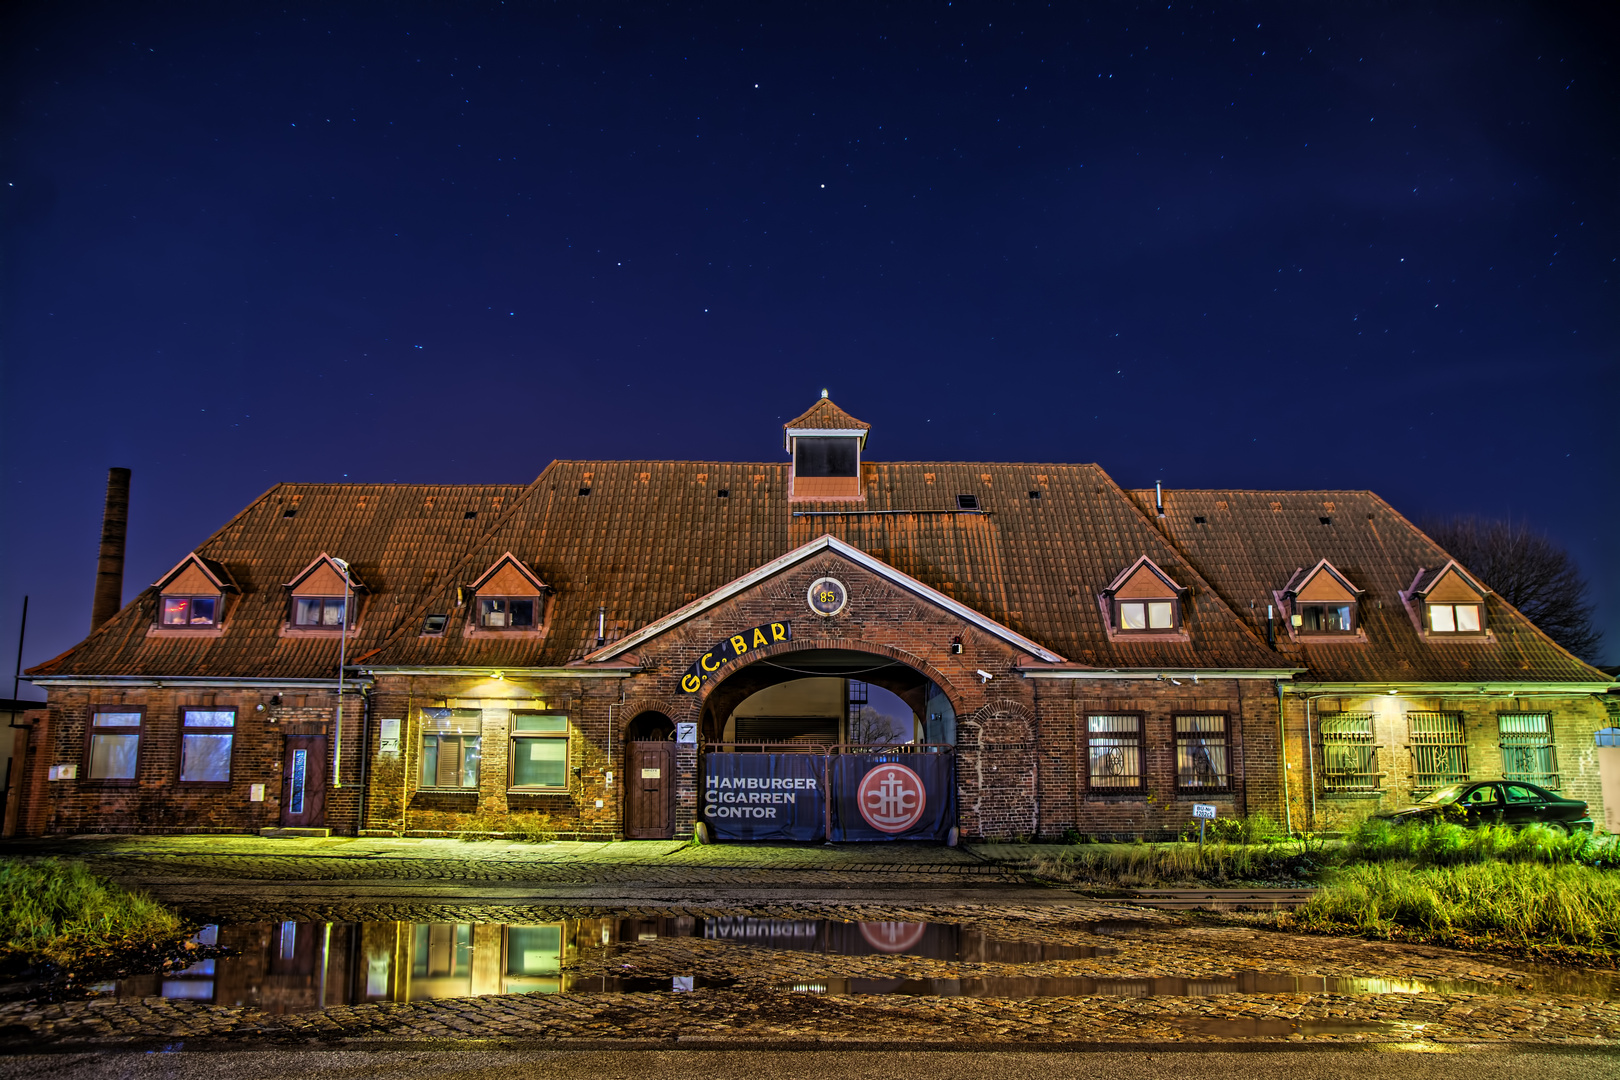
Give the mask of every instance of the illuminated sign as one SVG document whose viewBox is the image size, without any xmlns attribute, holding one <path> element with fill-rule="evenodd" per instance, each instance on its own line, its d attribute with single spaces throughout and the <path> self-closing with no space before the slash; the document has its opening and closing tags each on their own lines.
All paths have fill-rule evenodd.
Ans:
<svg viewBox="0 0 1620 1080">
<path fill-rule="evenodd" d="M 752 650 L 764 648 L 772 644 L 791 640 L 791 623 L 783 621 L 765 624 L 739 633 L 713 647 L 688 668 L 680 683 L 682 690 L 687 693 L 697 693 L 708 679 L 728 664 Z"/>
</svg>

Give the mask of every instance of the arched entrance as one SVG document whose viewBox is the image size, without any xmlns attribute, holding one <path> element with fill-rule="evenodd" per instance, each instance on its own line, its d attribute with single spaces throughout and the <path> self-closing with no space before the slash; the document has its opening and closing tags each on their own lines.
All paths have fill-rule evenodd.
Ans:
<svg viewBox="0 0 1620 1080">
<path fill-rule="evenodd" d="M 893 656 L 848 649 L 778 650 L 732 670 L 707 693 L 699 713 L 703 743 L 698 773 L 698 816 L 713 837 L 720 840 L 946 840 L 954 838 L 958 798 L 955 771 L 955 710 L 950 698 L 928 673 Z"/>
<path fill-rule="evenodd" d="M 645 711 L 632 718 L 626 729 L 624 781 L 625 799 L 625 834 L 628 839 L 668 839 L 675 835 L 675 765 L 674 722 L 662 712 Z"/>
</svg>

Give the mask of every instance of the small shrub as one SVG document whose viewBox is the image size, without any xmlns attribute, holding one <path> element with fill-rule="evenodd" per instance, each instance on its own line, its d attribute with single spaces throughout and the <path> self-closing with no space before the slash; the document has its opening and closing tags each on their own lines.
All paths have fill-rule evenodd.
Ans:
<svg viewBox="0 0 1620 1080">
<path fill-rule="evenodd" d="M 31 862 L 7 859 L 0 861 L 0 950 L 20 957 L 65 963 L 107 949 L 171 943 L 184 937 L 190 927 L 177 914 L 143 894 L 132 892 L 92 874 L 81 864 L 48 859 Z"/>
<path fill-rule="evenodd" d="M 1538 823 L 1516 829 L 1505 826 L 1484 826 L 1470 830 L 1451 820 L 1396 823 L 1371 817 L 1350 832 L 1341 856 L 1346 863 L 1406 861 L 1418 866 L 1444 866 L 1486 862 L 1532 862 L 1550 865 L 1582 865 L 1600 868 L 1620 868 L 1620 844 L 1613 838 L 1598 838 L 1587 832 L 1566 833 Z"/>
<path fill-rule="evenodd" d="M 1204 845 L 1133 843 L 1129 845 L 1101 845 L 1035 857 L 1030 866 L 1036 876 L 1050 881 L 1127 888 L 1247 881 L 1298 882 L 1318 866 L 1315 857 L 1292 846 L 1213 843 Z"/>
<path fill-rule="evenodd" d="M 1285 833 L 1281 825 L 1263 813 L 1240 817 L 1218 818 L 1206 821 L 1205 840 L 1241 844 L 1274 843 L 1285 839 Z M 1178 837 L 1184 841 L 1197 841 L 1199 837 L 1199 825 L 1196 820 L 1187 824 Z"/>
</svg>

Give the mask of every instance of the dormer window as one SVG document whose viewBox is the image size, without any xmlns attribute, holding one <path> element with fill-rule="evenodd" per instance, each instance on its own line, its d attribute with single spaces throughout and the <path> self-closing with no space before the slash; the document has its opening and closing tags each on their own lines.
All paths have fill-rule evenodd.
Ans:
<svg viewBox="0 0 1620 1080">
<path fill-rule="evenodd" d="M 1428 626 L 1432 633 L 1479 633 L 1482 629 L 1481 604 L 1442 604 L 1430 603 L 1425 605 L 1426 609 Z"/>
<path fill-rule="evenodd" d="M 856 419 L 834 405 L 823 391 L 823 397 L 803 414 L 784 425 L 784 447 L 792 457 L 790 499 L 858 499 L 862 497 L 861 458 L 870 425 Z"/>
<path fill-rule="evenodd" d="M 479 596 L 479 626 L 488 629 L 532 629 L 535 624 L 535 613 L 538 597 L 491 597 Z"/>
<path fill-rule="evenodd" d="M 295 631 L 340 633 L 352 629 L 357 622 L 360 609 L 359 595 L 365 588 L 347 562 L 323 553 L 284 586 L 290 593 L 287 628 Z"/>
<path fill-rule="evenodd" d="M 1423 637 L 1435 639 L 1475 638 L 1489 641 L 1486 620 L 1485 590 L 1453 561 L 1449 561 L 1438 570 L 1420 570 L 1411 588 L 1400 594 Z"/>
<path fill-rule="evenodd" d="M 1182 634 L 1183 604 L 1186 592 L 1147 556 L 1142 556 L 1122 573 L 1102 592 L 1100 599 L 1111 635 L 1178 635 Z"/>
<path fill-rule="evenodd" d="M 162 599 L 160 624 L 167 627 L 201 626 L 210 627 L 214 625 L 219 596 L 193 597 L 178 597 L 164 595 Z"/>
<path fill-rule="evenodd" d="M 225 613 L 226 594 L 239 591 L 224 565 L 192 552 L 154 585 L 159 594 L 157 621 L 154 632 L 160 633 L 214 630 L 219 626 Z"/>
<path fill-rule="evenodd" d="M 1342 636 L 1360 637 L 1357 621 L 1361 590 L 1325 558 L 1309 569 L 1299 568 L 1276 596 L 1288 618 L 1290 636 L 1297 639 Z"/>
<path fill-rule="evenodd" d="M 508 551 L 471 586 L 473 597 L 472 627 L 478 631 L 503 632 L 533 632 L 541 629 L 545 613 L 545 596 L 551 590 L 523 562 Z"/>
</svg>

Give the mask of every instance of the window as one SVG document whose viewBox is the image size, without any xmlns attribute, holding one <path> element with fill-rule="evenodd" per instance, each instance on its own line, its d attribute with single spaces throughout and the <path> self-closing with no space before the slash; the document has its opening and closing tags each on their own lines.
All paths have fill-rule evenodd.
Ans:
<svg viewBox="0 0 1620 1080">
<path fill-rule="evenodd" d="M 423 635 L 433 635 L 442 634 L 446 628 L 448 621 L 448 614 L 430 614 L 425 617 L 422 631 Z"/>
<path fill-rule="evenodd" d="M 161 626 L 214 626 L 218 597 L 180 597 L 164 596 L 162 599 Z"/>
<path fill-rule="evenodd" d="M 1426 791 L 1468 779 L 1467 751 L 1463 721 L 1460 714 L 1415 712 L 1408 714 L 1410 744 L 1412 755 L 1412 783 L 1414 791 Z"/>
<path fill-rule="evenodd" d="M 794 476 L 799 477 L 819 478 L 828 477 L 852 478 L 857 476 L 859 439 L 846 437 L 815 438 L 809 437 L 794 438 Z"/>
<path fill-rule="evenodd" d="M 1178 791 L 1185 793 L 1216 792 L 1228 790 L 1230 786 L 1227 739 L 1227 716 L 1220 714 L 1176 715 L 1175 720 L 1177 781 Z"/>
<path fill-rule="evenodd" d="M 1177 627 L 1177 600 L 1122 600 L 1116 602 L 1117 631 L 1125 632 L 1171 631 Z"/>
<path fill-rule="evenodd" d="M 1559 790 L 1559 779 L 1548 714 L 1501 714 L 1498 719 L 1504 778 L 1533 783 L 1552 790 Z"/>
<path fill-rule="evenodd" d="M 92 713 L 88 751 L 88 775 L 91 780 L 130 781 L 135 780 L 139 744 L 144 714 L 139 710 L 98 712 Z"/>
<path fill-rule="evenodd" d="M 437 709 L 423 709 L 423 726 L 420 786 L 424 788 L 447 789 L 476 789 L 478 785 L 479 764 L 481 757 L 481 711 L 476 709 Z"/>
<path fill-rule="evenodd" d="M 180 782 L 223 783 L 230 781 L 233 738 L 236 715 L 235 709 L 182 709 L 182 726 Z"/>
<path fill-rule="evenodd" d="M 1355 604 L 1300 604 L 1296 606 L 1295 624 L 1302 632 L 1330 634 L 1341 633 L 1347 634 L 1355 631 L 1354 620 Z"/>
<path fill-rule="evenodd" d="M 537 597 L 479 597 L 479 626 L 486 629 L 534 629 Z"/>
<path fill-rule="evenodd" d="M 568 722 L 566 716 L 525 713 L 513 713 L 511 718 L 510 755 L 511 768 L 510 787 L 534 789 L 566 789 L 568 782 L 568 757 L 569 745 Z"/>
<path fill-rule="evenodd" d="M 1088 786 L 1093 792 L 1105 794 L 1140 792 L 1143 788 L 1143 720 L 1140 714 L 1113 714 L 1087 716 L 1088 770 Z"/>
<path fill-rule="evenodd" d="M 1380 791 L 1382 775 L 1378 767 L 1378 746 L 1373 742 L 1372 713 L 1333 713 L 1320 715 L 1319 728 L 1322 752 L 1322 784 L 1327 793 Z"/>
<path fill-rule="evenodd" d="M 1428 625 L 1431 633 L 1478 633 L 1482 630 L 1481 606 L 1477 604 L 1432 604 L 1427 604 Z"/>
<path fill-rule="evenodd" d="M 976 511 L 980 510 L 979 502 L 977 496 L 972 494 L 958 494 L 956 497 L 957 509 L 965 511 Z"/>
<path fill-rule="evenodd" d="M 295 597 L 293 599 L 293 611 L 292 624 L 296 627 L 330 629 L 341 629 L 344 625 L 345 598 L 341 597 Z"/>
</svg>

